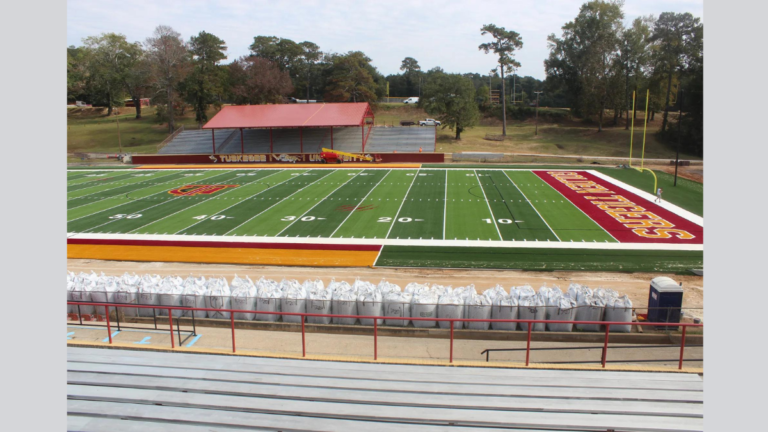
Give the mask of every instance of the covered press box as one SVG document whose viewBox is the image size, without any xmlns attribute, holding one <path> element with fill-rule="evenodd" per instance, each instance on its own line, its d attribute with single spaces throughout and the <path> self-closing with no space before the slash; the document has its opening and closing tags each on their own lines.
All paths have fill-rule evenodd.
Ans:
<svg viewBox="0 0 768 432">
<path fill-rule="evenodd" d="M 648 304 L 648 314 L 647 318 L 649 322 L 669 322 L 680 323 L 681 311 L 683 295 L 683 288 L 676 282 L 668 277 L 658 277 L 651 280 Z M 677 330 L 677 328 L 667 327 L 670 330 Z"/>
</svg>

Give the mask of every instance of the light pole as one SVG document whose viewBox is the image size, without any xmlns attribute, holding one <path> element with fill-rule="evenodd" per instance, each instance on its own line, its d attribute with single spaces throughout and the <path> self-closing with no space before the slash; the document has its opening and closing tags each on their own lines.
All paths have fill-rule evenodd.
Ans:
<svg viewBox="0 0 768 432">
<path fill-rule="evenodd" d="M 542 91 L 534 91 L 537 97 L 536 102 L 536 121 L 535 132 L 535 136 L 538 136 L 538 119 L 539 99 L 539 95 L 544 92 Z"/>
<path fill-rule="evenodd" d="M 678 139 L 676 153 L 675 169 L 674 182 L 673 186 L 676 187 L 678 174 L 679 160 L 679 153 L 681 142 L 682 135 L 681 130 L 682 117 L 683 97 L 683 90 L 684 89 L 680 88 L 679 103 L 678 126 Z"/>
</svg>

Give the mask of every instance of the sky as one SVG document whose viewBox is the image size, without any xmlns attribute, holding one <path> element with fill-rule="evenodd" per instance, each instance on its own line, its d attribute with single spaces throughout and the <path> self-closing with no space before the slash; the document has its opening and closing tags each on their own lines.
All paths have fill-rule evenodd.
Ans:
<svg viewBox="0 0 768 432">
<path fill-rule="evenodd" d="M 324 52 L 363 51 L 383 75 L 400 73 L 399 67 L 405 57 L 415 57 L 424 71 L 438 66 L 451 73 L 487 73 L 496 66 L 494 56 L 478 50 L 478 45 L 490 41 L 492 37 L 479 34 L 482 25 L 492 23 L 521 34 L 524 46 L 514 56 L 522 64 L 517 73 L 522 76 L 531 76 L 542 80 L 546 77 L 543 62 L 548 57 L 547 36 L 553 33 L 560 37 L 562 26 L 576 16 L 584 0 L 427 1 L 303 0 L 223 0 L 219 1 L 189 0 L 67 0 L 67 46 L 81 46 L 83 38 L 107 32 L 122 33 L 131 41 L 144 41 L 159 24 L 172 26 L 186 40 L 202 31 L 214 34 L 226 41 L 228 48 L 228 62 L 249 53 L 248 47 L 256 35 L 273 36 L 317 43 Z M 625 25 L 637 17 L 651 14 L 657 16 L 662 12 L 689 12 L 703 20 L 703 0 L 624 0 Z"/>
</svg>

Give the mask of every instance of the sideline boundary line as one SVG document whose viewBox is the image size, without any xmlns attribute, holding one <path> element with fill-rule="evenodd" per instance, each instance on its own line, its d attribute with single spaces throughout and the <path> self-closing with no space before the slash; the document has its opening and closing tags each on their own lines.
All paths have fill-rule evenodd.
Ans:
<svg viewBox="0 0 768 432">
<path fill-rule="evenodd" d="M 656 197 L 651 194 L 612 177 L 596 171 L 594 170 L 582 170 L 635 194 L 652 203 Z M 703 217 L 699 216 L 676 205 L 662 199 L 662 203 L 654 203 L 657 205 L 689 221 L 702 227 L 704 226 L 704 221 Z"/>
<path fill-rule="evenodd" d="M 173 241 L 190 242 L 191 246 L 198 242 L 266 243 L 328 245 L 368 245 L 401 246 L 445 246 L 468 247 L 505 248 L 577 249 L 618 250 L 648 250 L 671 251 L 704 251 L 702 244 L 644 243 L 550 242 L 533 242 L 512 240 L 502 241 L 478 240 L 446 240 L 392 239 L 332 238 L 300 237 L 248 236 L 199 235 L 195 236 L 174 235 L 135 234 L 86 233 L 67 233 L 68 239 L 81 240 L 134 240 L 151 242 L 155 241 L 161 246 L 164 241 Z"/>
</svg>

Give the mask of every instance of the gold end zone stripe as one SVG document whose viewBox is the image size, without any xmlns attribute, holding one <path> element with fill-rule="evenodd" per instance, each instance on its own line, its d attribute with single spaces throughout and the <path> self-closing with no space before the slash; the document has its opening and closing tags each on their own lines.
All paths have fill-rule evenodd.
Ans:
<svg viewBox="0 0 768 432">
<path fill-rule="evenodd" d="M 268 248 L 208 247 L 156 246 L 92 244 L 67 244 L 67 259 L 90 259 L 151 262 L 178 262 L 230 264 L 269 265 L 298 266 L 334 267 L 350 267 L 373 266 L 379 251 L 339 250 L 317 250 Z"/>
<path fill-rule="evenodd" d="M 390 163 L 392 164 L 382 163 L 375 164 L 369 163 L 353 163 L 333 164 L 329 165 L 325 164 L 299 164 L 301 163 L 291 164 L 286 163 L 278 164 L 244 164 L 239 163 L 235 164 L 214 164 L 180 165 L 162 164 L 154 165 L 142 165 L 133 169 L 148 169 L 152 170 L 161 169 L 173 169 L 177 170 L 192 169 L 231 169 L 256 168 L 279 168 L 283 169 L 306 168 L 317 169 L 356 168 L 374 169 L 378 168 L 385 169 L 399 168 L 414 169 L 421 168 L 421 163 Z"/>
</svg>

